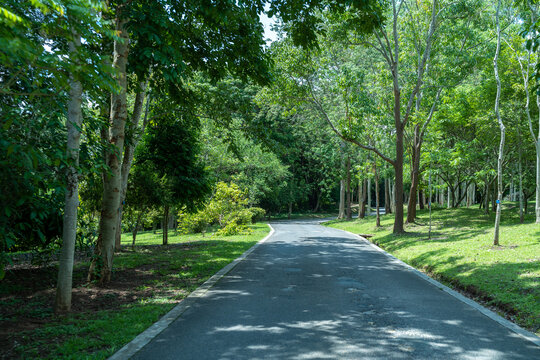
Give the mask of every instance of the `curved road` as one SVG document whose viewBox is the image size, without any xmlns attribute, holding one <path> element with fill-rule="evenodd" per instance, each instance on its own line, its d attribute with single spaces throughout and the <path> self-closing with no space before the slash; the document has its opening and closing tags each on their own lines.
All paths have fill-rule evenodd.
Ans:
<svg viewBox="0 0 540 360">
<path fill-rule="evenodd" d="M 526 340 L 420 277 L 406 267 L 349 234 L 342 231 L 317 225 L 317 221 L 292 221 L 272 224 L 275 229 L 275 234 L 232 270 L 161 333 L 131 358 L 136 359 L 231 359 L 514 359 L 540 359 L 540 347 Z"/>
</svg>

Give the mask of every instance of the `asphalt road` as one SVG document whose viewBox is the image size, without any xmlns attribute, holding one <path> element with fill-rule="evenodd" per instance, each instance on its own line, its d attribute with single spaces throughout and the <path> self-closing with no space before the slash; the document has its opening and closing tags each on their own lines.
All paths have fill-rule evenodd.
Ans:
<svg viewBox="0 0 540 360">
<path fill-rule="evenodd" d="M 312 221 L 272 223 L 276 233 L 231 271 L 166 329 L 138 352 L 132 359 L 231 359 L 513 359 L 540 359 L 540 348 L 416 275 L 409 269 L 347 233 L 318 225 Z"/>
</svg>

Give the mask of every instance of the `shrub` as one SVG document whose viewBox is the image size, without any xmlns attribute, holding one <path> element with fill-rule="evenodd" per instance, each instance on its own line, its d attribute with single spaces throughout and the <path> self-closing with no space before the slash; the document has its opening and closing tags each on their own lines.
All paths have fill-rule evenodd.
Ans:
<svg viewBox="0 0 540 360">
<path fill-rule="evenodd" d="M 255 223 L 264 219 L 264 217 L 266 214 L 266 210 L 263 209 L 258 207 L 252 207 L 248 209 L 251 213 L 251 222 L 254 223 Z"/>
<path fill-rule="evenodd" d="M 185 234 L 190 233 L 198 233 L 205 232 L 210 222 L 203 209 L 203 211 L 191 214 L 185 214 L 181 213 L 178 224 L 181 232 Z"/>
</svg>

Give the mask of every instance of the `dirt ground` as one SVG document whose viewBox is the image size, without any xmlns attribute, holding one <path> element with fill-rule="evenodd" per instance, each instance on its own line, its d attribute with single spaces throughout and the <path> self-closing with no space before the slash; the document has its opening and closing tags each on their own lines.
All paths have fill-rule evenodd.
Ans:
<svg viewBox="0 0 540 360">
<path fill-rule="evenodd" d="M 10 359 L 17 356 L 13 348 L 30 340 L 24 333 L 43 326 L 48 323 L 57 322 L 58 318 L 53 313 L 57 272 L 57 266 L 37 266 L 26 263 L 15 265 L 7 269 L 5 278 L 0 282 L 0 350 L 0 359 Z M 160 276 L 147 270 L 151 267 L 147 265 L 138 268 L 115 271 L 114 279 L 109 283 L 100 287 L 86 282 L 87 266 L 76 266 L 73 276 L 72 314 L 89 313 L 104 310 L 114 310 L 126 304 L 132 303 L 149 296 L 158 289 L 152 288 L 153 281 Z"/>
</svg>

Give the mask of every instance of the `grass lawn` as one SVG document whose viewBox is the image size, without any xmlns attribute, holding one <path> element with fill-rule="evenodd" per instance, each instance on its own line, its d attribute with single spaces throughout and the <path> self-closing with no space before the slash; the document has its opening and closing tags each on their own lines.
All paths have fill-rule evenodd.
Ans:
<svg viewBox="0 0 540 360">
<path fill-rule="evenodd" d="M 332 221 L 324 224 L 358 234 L 373 234 L 371 241 L 403 261 L 426 272 L 445 283 L 465 292 L 505 315 L 519 324 L 540 335 L 540 224 L 535 224 L 533 214 L 526 216 L 524 225 L 519 223 L 518 211 L 514 203 L 506 203 L 503 208 L 499 247 L 493 247 L 494 213 L 486 215 L 476 207 L 453 209 L 435 209 L 432 213 L 432 237 L 428 240 L 429 216 L 427 210 L 419 211 L 417 224 L 406 225 L 406 235 L 396 236 L 392 235 L 393 214 L 381 217 L 381 228 L 375 229 L 375 216 L 364 219 L 349 221 Z"/>
<path fill-rule="evenodd" d="M 267 224 L 258 223 L 251 226 L 253 233 L 246 235 L 219 237 L 186 235 L 170 237 L 170 246 L 145 246 L 127 247 L 115 255 L 113 281 L 102 288 L 84 281 L 89 263 L 77 263 L 74 273 L 73 312 L 69 316 L 57 317 L 52 311 L 57 270 L 57 265 L 42 267 L 30 266 L 10 269 L 0 284 L 0 345 L 2 349 L 2 358 L 95 359 L 105 359 L 116 351 L 157 320 L 206 280 L 269 233 Z M 161 235 L 143 234 L 138 244 L 161 244 Z"/>
</svg>

